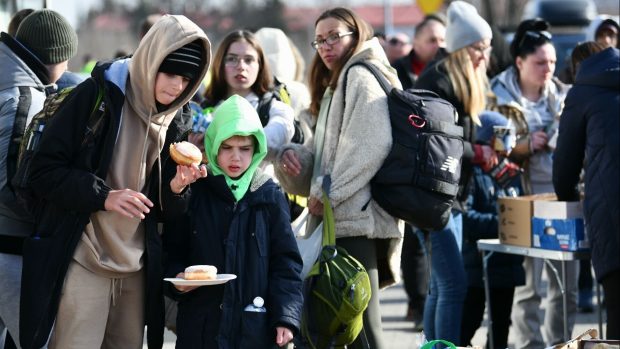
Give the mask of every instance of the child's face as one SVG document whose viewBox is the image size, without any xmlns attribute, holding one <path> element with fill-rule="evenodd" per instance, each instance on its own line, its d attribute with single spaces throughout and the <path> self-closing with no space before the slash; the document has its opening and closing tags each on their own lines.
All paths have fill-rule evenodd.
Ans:
<svg viewBox="0 0 620 349">
<path fill-rule="evenodd" d="M 158 72 L 156 77 L 155 86 L 155 99 L 160 103 L 164 105 L 168 105 L 172 103 L 176 99 L 177 99 L 189 84 L 189 79 L 185 77 L 162 72 Z"/>
<path fill-rule="evenodd" d="M 252 86 L 256 81 L 260 67 L 258 60 L 258 53 L 247 41 L 235 41 L 230 46 L 224 58 L 225 72 L 225 78 L 228 86 L 230 95 L 237 94 L 243 97 L 249 94 Z"/>
<path fill-rule="evenodd" d="M 236 178 L 242 175 L 247 170 L 251 163 L 254 152 L 254 138 L 251 136 L 233 136 L 222 143 L 219 148 L 217 158 L 217 165 L 223 170 L 225 174 L 232 178 Z"/>
</svg>

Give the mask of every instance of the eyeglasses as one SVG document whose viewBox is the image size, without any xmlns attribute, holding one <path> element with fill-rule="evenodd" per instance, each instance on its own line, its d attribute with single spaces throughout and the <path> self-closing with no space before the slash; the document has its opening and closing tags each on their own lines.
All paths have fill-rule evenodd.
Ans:
<svg viewBox="0 0 620 349">
<path fill-rule="evenodd" d="M 224 61 L 225 66 L 232 67 L 237 67 L 242 60 L 247 66 L 252 65 L 257 62 L 257 58 L 253 56 L 248 56 L 240 57 L 236 55 L 229 55 L 225 56 Z"/>
<path fill-rule="evenodd" d="M 393 38 L 389 40 L 388 43 L 393 46 L 399 46 L 408 44 L 409 43 L 396 39 L 398 38 Z"/>
<path fill-rule="evenodd" d="M 470 48 L 478 53 L 479 53 L 485 56 L 486 57 L 490 56 L 492 50 L 492 46 L 483 47 L 470 45 L 469 48 Z"/>
<path fill-rule="evenodd" d="M 552 37 L 552 34 L 547 31 L 526 31 L 520 41 L 518 47 L 521 48 L 524 46 L 525 42 L 529 41 L 532 43 L 536 43 L 540 41 L 551 41 Z"/>
<path fill-rule="evenodd" d="M 339 42 L 342 37 L 348 36 L 354 34 L 354 32 L 348 32 L 344 33 L 333 33 L 328 36 L 324 39 L 317 39 L 311 42 L 311 46 L 316 50 L 317 50 L 322 46 L 325 44 L 332 45 L 333 45 Z"/>
</svg>

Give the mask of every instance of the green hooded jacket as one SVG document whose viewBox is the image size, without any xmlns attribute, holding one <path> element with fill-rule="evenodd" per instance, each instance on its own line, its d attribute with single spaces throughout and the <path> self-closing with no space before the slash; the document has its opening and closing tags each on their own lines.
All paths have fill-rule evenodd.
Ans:
<svg viewBox="0 0 620 349">
<path fill-rule="evenodd" d="M 233 95 L 223 102 L 215 111 L 213 121 L 208 127 L 204 140 L 206 153 L 212 175 L 223 175 L 237 202 L 241 200 L 249 188 L 254 174 L 259 165 L 267 153 L 267 149 L 266 138 L 258 115 L 256 111 L 246 99 L 238 95 Z M 250 165 L 246 171 L 239 177 L 235 179 L 231 178 L 222 170 L 217 162 L 217 157 L 219 148 L 223 142 L 234 136 L 254 136 L 257 141 L 257 145 Z"/>
</svg>

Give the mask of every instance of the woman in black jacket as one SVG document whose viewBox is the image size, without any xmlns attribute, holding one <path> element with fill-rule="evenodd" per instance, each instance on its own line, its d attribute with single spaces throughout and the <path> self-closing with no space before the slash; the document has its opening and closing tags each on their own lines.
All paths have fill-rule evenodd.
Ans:
<svg viewBox="0 0 620 349">
<path fill-rule="evenodd" d="M 430 293 L 427 297 L 424 314 L 424 328 L 427 339 L 444 339 L 457 343 L 460 339 L 460 327 L 462 307 L 465 294 L 465 274 L 460 252 L 462 240 L 462 218 L 468 193 L 466 187 L 470 179 L 473 163 L 491 167 L 496 159 L 495 154 L 489 146 L 475 145 L 475 124 L 480 124 L 478 115 L 486 106 L 486 65 L 489 57 L 492 32 L 489 26 L 472 5 L 461 1 L 454 1 L 448 9 L 448 23 L 446 33 L 446 48 L 449 54 L 444 58 L 426 69 L 415 84 L 415 88 L 431 90 L 454 105 L 458 113 L 457 124 L 463 127 L 465 144 L 461 173 L 459 193 L 448 225 L 442 231 L 430 233 L 432 253 L 431 258 L 431 282 Z"/>
</svg>

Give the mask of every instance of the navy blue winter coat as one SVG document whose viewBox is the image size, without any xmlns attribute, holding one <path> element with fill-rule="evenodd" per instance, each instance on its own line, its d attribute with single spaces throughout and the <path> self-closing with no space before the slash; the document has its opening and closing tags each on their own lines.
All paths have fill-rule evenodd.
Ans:
<svg viewBox="0 0 620 349">
<path fill-rule="evenodd" d="M 205 286 L 180 295 L 171 285 L 168 290 L 178 301 L 177 334 L 177 348 L 275 348 L 276 325 L 290 328 L 295 336 L 299 333 L 303 301 L 301 273 L 302 262 L 291 227 L 288 206 L 282 193 L 274 182 L 267 176 L 256 171 L 250 189 L 240 201 L 236 202 L 223 176 L 210 176 L 191 185 L 190 203 L 186 213 L 188 223 L 174 231 L 168 228 L 164 239 L 168 255 L 167 275 L 173 277 L 190 265 L 215 265 L 220 273 L 236 274 L 237 278 L 223 285 Z M 264 298 L 266 312 L 248 312 L 243 309 L 257 296 Z"/>
<path fill-rule="evenodd" d="M 463 217 L 463 239 L 462 254 L 469 287 L 483 287 L 482 259 L 476 243 L 480 239 L 498 238 L 498 230 L 497 198 L 502 189 L 493 181 L 491 177 L 483 172 L 479 166 L 474 166 L 472 181 L 469 186 L 470 192 L 467 202 L 467 210 Z M 490 288 L 511 288 L 525 283 L 525 275 L 522 265 L 523 258 L 519 256 L 500 253 L 494 253 L 490 258 L 488 266 L 489 284 Z"/>
<path fill-rule="evenodd" d="M 620 174 L 619 170 L 620 148 L 620 57 L 618 49 L 610 48 L 588 58 L 581 63 L 575 83 L 567 96 L 559 128 L 559 136 L 554 156 L 553 173 L 553 180 L 556 193 L 560 200 L 571 201 L 580 199 L 576 189 L 581 169 L 585 162 L 585 189 L 584 212 L 586 223 L 586 230 L 590 240 L 592 251 L 592 262 L 597 280 L 601 281 L 609 272 L 620 270 L 620 213 L 619 209 L 620 193 Z"/>
</svg>

